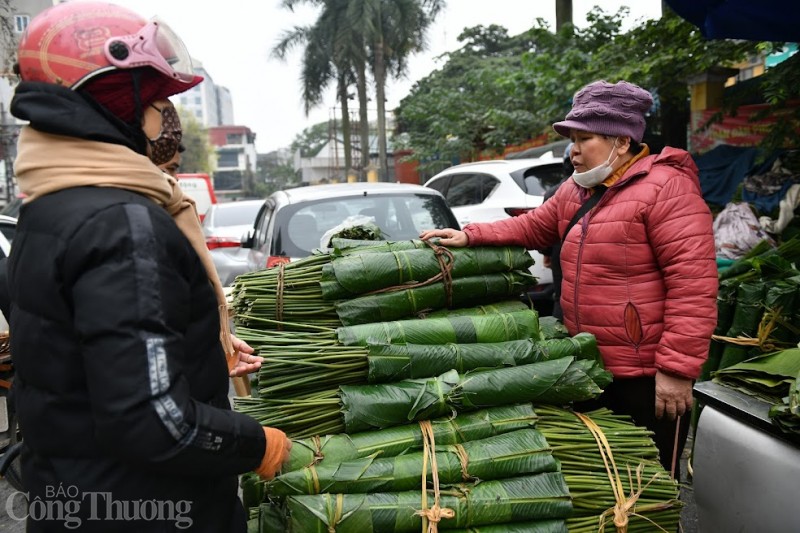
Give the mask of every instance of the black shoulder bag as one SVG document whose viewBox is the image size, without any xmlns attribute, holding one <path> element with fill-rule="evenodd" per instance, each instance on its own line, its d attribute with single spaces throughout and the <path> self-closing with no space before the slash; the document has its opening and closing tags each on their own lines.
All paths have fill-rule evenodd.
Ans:
<svg viewBox="0 0 800 533">
<path fill-rule="evenodd" d="M 600 186 L 595 190 L 593 195 L 585 202 L 581 206 L 570 221 L 562 235 L 561 244 L 563 244 L 569 231 L 587 212 L 599 202 L 601 198 L 608 188 L 604 186 Z"/>
</svg>

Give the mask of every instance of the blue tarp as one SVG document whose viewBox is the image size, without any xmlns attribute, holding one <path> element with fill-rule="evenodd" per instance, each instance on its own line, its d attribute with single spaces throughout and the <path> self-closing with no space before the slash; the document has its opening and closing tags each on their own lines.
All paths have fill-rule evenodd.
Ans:
<svg viewBox="0 0 800 533">
<path fill-rule="evenodd" d="M 741 39 L 759 41 L 777 41 L 800 42 L 800 1 L 793 0 L 666 0 L 667 4 L 680 16 L 696 26 L 707 39 Z"/>
<path fill-rule="evenodd" d="M 741 147 L 726 145 L 720 145 L 694 159 L 699 169 L 699 175 L 703 197 L 707 203 L 725 206 L 732 198 L 738 186 L 753 169 L 758 150 L 752 147 Z"/>
</svg>

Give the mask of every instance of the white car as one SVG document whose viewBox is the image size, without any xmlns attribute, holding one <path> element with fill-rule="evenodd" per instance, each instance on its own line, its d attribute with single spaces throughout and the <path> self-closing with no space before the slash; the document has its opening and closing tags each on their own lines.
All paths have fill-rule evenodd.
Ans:
<svg viewBox="0 0 800 533">
<path fill-rule="evenodd" d="M 253 232 L 241 245 L 249 249 L 248 266 L 250 272 L 272 267 L 280 263 L 307 257 L 314 249 L 321 248 L 322 236 L 352 216 L 360 215 L 372 218 L 387 240 L 405 240 L 418 238 L 420 231 L 437 228 L 459 228 L 456 218 L 438 191 L 418 185 L 395 183 L 343 183 L 300 187 L 275 192 L 267 198 L 257 216 Z"/>
<path fill-rule="evenodd" d="M 472 222 L 491 222 L 515 216 L 540 206 L 544 200 L 544 195 L 547 190 L 558 185 L 565 176 L 562 159 L 549 152 L 539 159 L 525 159 L 495 160 L 461 164 L 445 169 L 428 180 L 424 185 L 442 193 L 458 220 L 461 227 Z M 544 267 L 542 255 L 536 251 L 530 251 L 535 263 L 530 271 L 538 280 L 538 286 L 529 294 L 535 302 L 540 301 L 542 309 L 548 309 L 547 303 L 552 301 L 552 271 Z"/>
</svg>

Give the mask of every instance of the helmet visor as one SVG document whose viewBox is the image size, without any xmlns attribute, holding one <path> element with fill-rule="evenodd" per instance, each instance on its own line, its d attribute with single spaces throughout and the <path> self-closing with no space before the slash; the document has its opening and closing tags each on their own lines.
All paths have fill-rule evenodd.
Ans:
<svg viewBox="0 0 800 533">
<path fill-rule="evenodd" d="M 194 79 L 193 67 L 190 55 L 186 47 L 180 38 L 165 22 L 161 21 L 156 18 L 152 21 L 157 24 L 158 28 L 156 34 L 156 43 L 160 56 L 162 56 L 172 71 L 163 73 L 170 75 L 188 83 Z"/>
<path fill-rule="evenodd" d="M 146 66 L 153 68 L 173 79 L 187 83 L 191 83 L 195 79 L 190 56 L 183 42 L 168 25 L 154 18 L 140 29 L 136 34 L 110 38 L 105 45 L 106 57 L 112 65 L 120 69 L 128 69 Z"/>
</svg>

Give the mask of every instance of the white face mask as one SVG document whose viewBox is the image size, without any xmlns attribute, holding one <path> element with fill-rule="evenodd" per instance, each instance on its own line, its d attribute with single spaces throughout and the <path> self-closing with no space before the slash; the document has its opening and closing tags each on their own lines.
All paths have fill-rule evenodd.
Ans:
<svg viewBox="0 0 800 533">
<path fill-rule="evenodd" d="M 585 188 L 592 188 L 601 183 L 612 173 L 612 165 L 617 160 L 618 156 L 611 160 L 615 152 L 617 139 L 615 137 L 611 152 L 605 162 L 591 169 L 584 172 L 574 172 L 572 176 L 573 180 L 579 185 Z"/>
</svg>

